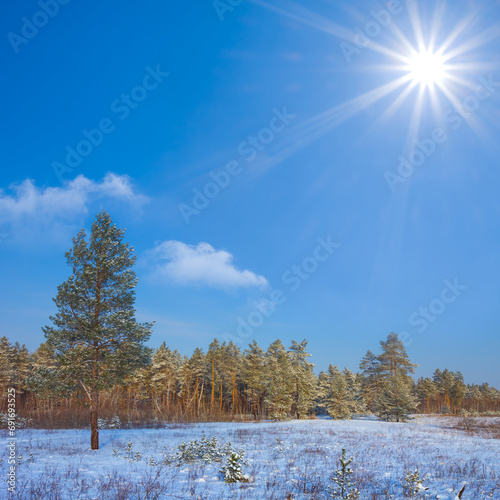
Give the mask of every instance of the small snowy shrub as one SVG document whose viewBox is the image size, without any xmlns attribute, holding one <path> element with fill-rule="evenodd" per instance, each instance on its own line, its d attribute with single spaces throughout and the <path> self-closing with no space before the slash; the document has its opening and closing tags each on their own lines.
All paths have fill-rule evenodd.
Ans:
<svg viewBox="0 0 500 500">
<path fill-rule="evenodd" d="M 18 418 L 16 414 L 15 423 L 15 427 L 18 429 L 23 429 L 28 427 L 32 425 L 33 420 L 31 419 L 27 419 L 23 417 L 22 418 Z M 5 429 L 9 428 L 9 417 L 7 413 L 1 412 L 0 413 L 0 428 Z"/>
<path fill-rule="evenodd" d="M 121 428 L 121 423 L 119 418 L 116 414 L 112 419 L 98 418 L 98 428 L 99 430 L 112 429 L 117 429 Z"/>
<path fill-rule="evenodd" d="M 134 453 L 133 447 L 133 443 L 129 442 L 131 443 L 128 443 L 125 449 L 125 456 L 123 456 L 123 459 L 128 461 L 129 462 L 138 462 L 142 459 L 142 455 L 139 451 Z M 113 449 L 113 455 L 116 456 L 120 456 L 118 450 Z"/>
<path fill-rule="evenodd" d="M 107 420 L 102 418 L 98 418 L 97 421 L 97 425 L 99 430 L 107 429 Z"/>
<path fill-rule="evenodd" d="M 459 415 L 462 416 L 475 417 L 479 417 L 480 415 L 480 413 L 479 412 L 475 410 L 471 410 L 469 411 L 465 409 L 461 409 Z"/>
<path fill-rule="evenodd" d="M 109 429 L 117 429 L 121 428 L 121 422 L 118 416 L 116 415 L 114 415 L 112 419 L 110 419 L 108 426 Z"/>
<path fill-rule="evenodd" d="M 329 486 L 326 492 L 327 498 L 337 498 L 353 500 L 358 499 L 360 494 L 351 478 L 353 472 L 349 466 L 353 462 L 353 457 L 347 459 L 344 447 L 342 450 L 342 456 L 339 461 L 340 463 L 340 468 L 336 470 L 331 479 L 335 486 Z"/>
<path fill-rule="evenodd" d="M 234 451 L 230 442 L 222 445 L 215 436 L 211 440 L 205 437 L 204 433 L 200 441 L 196 440 L 190 441 L 189 444 L 184 442 L 179 445 L 177 449 L 178 450 L 173 457 L 166 457 L 166 462 L 171 463 L 175 463 L 179 465 L 186 463 L 201 462 L 206 464 L 214 462 L 220 463 Z"/>
<path fill-rule="evenodd" d="M 276 438 L 276 445 L 274 448 L 273 452 L 273 456 L 275 459 L 284 458 L 284 441 L 280 440 L 277 436 Z"/>
<path fill-rule="evenodd" d="M 422 485 L 424 479 L 420 479 L 420 472 L 416 468 L 414 472 L 409 471 L 405 471 L 405 475 L 404 479 L 401 483 L 403 487 L 403 493 L 405 497 L 409 497 L 413 498 L 419 495 L 428 489 Z"/>
<path fill-rule="evenodd" d="M 242 473 L 242 465 L 248 465 L 244 460 L 244 452 L 240 451 L 239 453 L 233 452 L 228 456 L 227 464 L 223 466 L 219 471 L 225 483 L 248 482 L 248 477 Z"/>
<path fill-rule="evenodd" d="M 443 405 L 440 412 L 442 414 L 451 414 L 451 410 L 449 406 L 447 405 Z"/>
</svg>

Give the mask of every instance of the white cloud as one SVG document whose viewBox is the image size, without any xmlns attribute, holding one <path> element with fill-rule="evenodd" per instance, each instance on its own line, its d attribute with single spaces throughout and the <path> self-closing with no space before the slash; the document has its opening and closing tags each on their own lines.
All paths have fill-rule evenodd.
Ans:
<svg viewBox="0 0 500 500">
<path fill-rule="evenodd" d="M 148 253 L 148 257 L 156 263 L 156 272 L 162 276 L 171 279 L 180 284 L 202 284 L 214 287 L 228 288 L 257 286 L 265 287 L 269 284 L 264 277 L 247 270 L 239 270 L 233 265 L 233 255 L 224 250 L 216 250 L 210 244 L 203 242 L 196 245 L 190 245 L 177 241 L 166 241 L 159 244 Z"/>
<path fill-rule="evenodd" d="M 31 179 L 27 179 L 18 184 L 9 186 L 10 194 L 0 189 L 0 224 L 11 223 L 11 224 L 27 219 L 44 220 L 48 222 L 54 220 L 58 221 L 70 219 L 76 215 L 88 213 L 88 204 L 98 199 L 109 198 L 119 199 L 137 206 L 147 201 L 146 197 L 135 193 L 129 177 L 125 175 L 119 175 L 112 173 L 107 173 L 101 181 L 97 182 L 89 179 L 81 175 L 59 187 L 37 187 Z"/>
</svg>

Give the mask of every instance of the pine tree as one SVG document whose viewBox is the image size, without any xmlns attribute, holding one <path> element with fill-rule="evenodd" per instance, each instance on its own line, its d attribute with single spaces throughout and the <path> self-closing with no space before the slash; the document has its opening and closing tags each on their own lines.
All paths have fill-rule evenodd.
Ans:
<svg viewBox="0 0 500 500">
<path fill-rule="evenodd" d="M 413 412 L 419 404 L 418 400 L 413 396 L 410 383 L 404 375 L 396 375 L 386 382 L 384 389 L 377 401 L 376 405 L 378 416 L 388 421 L 403 422 L 409 420 L 409 414 Z"/>
<path fill-rule="evenodd" d="M 32 369 L 27 382 L 29 391 L 36 395 L 39 400 L 37 406 L 46 409 L 53 403 L 55 399 L 61 396 L 66 392 L 72 389 L 66 384 L 62 383 L 57 375 L 58 369 L 58 365 L 54 349 L 46 343 L 41 343 L 39 347 L 31 356 L 31 361 Z"/>
<path fill-rule="evenodd" d="M 407 353 L 403 342 L 399 338 L 397 333 L 391 332 L 385 341 L 381 341 L 382 353 L 378 356 L 379 366 L 379 370 L 385 379 L 395 377 L 399 375 L 407 375 L 410 373 L 414 373 L 414 368 L 418 366 L 418 365 L 411 363 Z"/>
<path fill-rule="evenodd" d="M 218 363 L 219 385 L 219 413 L 222 415 L 224 407 L 224 395 L 227 388 L 227 382 L 230 378 L 228 363 L 229 354 L 228 345 L 224 341 L 220 346 L 217 358 Z"/>
<path fill-rule="evenodd" d="M 0 396 L 2 402 L 7 394 L 7 389 L 13 385 L 16 378 L 16 355 L 14 347 L 7 337 L 3 336 L 0 340 L 0 385 L 1 391 Z"/>
<path fill-rule="evenodd" d="M 239 347 L 231 341 L 226 345 L 225 366 L 226 376 L 231 385 L 231 411 L 234 416 L 237 413 L 239 405 L 238 396 L 238 384 L 240 376 L 241 353 Z"/>
<path fill-rule="evenodd" d="M 248 478 L 243 474 L 242 469 L 242 464 L 246 464 L 243 451 L 236 452 L 232 451 L 228 457 L 227 464 L 223 466 L 219 471 L 225 483 L 248 482 Z"/>
<path fill-rule="evenodd" d="M 462 373 L 458 371 L 459 372 L 455 372 L 455 381 L 451 389 L 450 393 L 451 401 L 457 412 L 460 405 L 461 407 L 462 402 L 465 398 L 467 389 L 464 380 Z"/>
<path fill-rule="evenodd" d="M 293 396 L 293 400 L 291 412 L 295 418 L 304 418 L 313 406 L 313 402 L 317 386 L 317 381 L 313 371 L 314 364 L 307 361 L 307 358 L 311 356 L 306 350 L 308 342 L 304 339 L 300 344 L 293 340 L 289 350 L 294 388 Z"/>
<path fill-rule="evenodd" d="M 97 214 L 88 242 L 85 230 L 81 230 L 73 240 L 73 248 L 66 253 L 67 262 L 73 270 L 69 279 L 59 286 L 55 302 L 59 312 L 50 318 L 54 326 L 48 326 L 43 329 L 49 345 L 55 350 L 61 380 L 71 381 L 80 386 L 86 395 L 90 407 L 91 439 L 91 449 L 99 449 L 98 424 L 99 392 L 109 387 L 148 362 L 148 353 L 143 344 L 151 335 L 152 324 L 138 324 L 135 318 L 134 302 L 137 279 L 132 269 L 136 259 L 129 244 L 123 242 L 124 231 L 115 226 L 106 211 Z"/>
<path fill-rule="evenodd" d="M 381 387 L 381 371 L 379 358 L 369 349 L 366 354 L 362 359 L 360 363 L 360 367 L 362 380 L 362 388 L 363 396 L 367 403 L 368 409 L 373 410 L 373 405 L 380 393 Z"/>
<path fill-rule="evenodd" d="M 339 461 L 340 463 L 340 468 L 332 475 L 331 479 L 335 486 L 327 488 L 327 496 L 331 498 L 337 498 L 353 500 L 359 498 L 359 493 L 351 477 L 353 473 L 352 469 L 349 467 L 353 460 L 353 456 L 347 459 L 344 447 L 342 450 L 342 456 Z"/>
<path fill-rule="evenodd" d="M 150 370 L 151 370 L 151 384 L 157 407 L 161 413 L 161 408 L 165 407 L 169 411 L 174 398 L 179 381 L 178 379 L 182 362 L 182 358 L 180 354 L 177 350 L 171 351 L 164 341 L 161 346 L 153 353 Z M 158 404 L 157 397 L 161 397 L 161 406 Z"/>
<path fill-rule="evenodd" d="M 435 383 L 429 378 L 420 378 L 417 382 L 416 389 L 417 395 L 422 399 L 426 399 L 426 412 L 430 414 L 430 399 L 434 398 L 438 394 L 438 390 Z"/>
<path fill-rule="evenodd" d="M 442 371 L 438 369 L 434 372 L 433 380 L 443 398 L 441 411 L 444 413 L 451 413 L 451 403 L 450 396 L 453 386 L 455 383 L 455 377 L 454 373 L 447 369 Z"/>
<path fill-rule="evenodd" d="M 191 393 L 192 384 L 194 379 L 193 372 L 189 363 L 189 359 L 185 354 L 182 358 L 182 361 L 179 374 L 179 394 L 181 398 L 181 403 L 182 411 L 186 413 L 190 410 L 193 404 Z"/>
<path fill-rule="evenodd" d="M 30 355 L 28 350 L 24 344 L 20 346 L 19 342 L 16 342 L 13 347 L 14 354 L 15 370 L 15 379 L 14 383 L 16 387 L 16 392 L 19 394 L 24 394 L 27 388 L 27 383 L 29 376 L 31 372 L 31 364 Z"/>
<path fill-rule="evenodd" d="M 365 412 L 365 406 L 362 400 L 361 393 L 361 384 L 357 375 L 346 369 L 341 373 L 336 366 L 330 365 L 327 372 L 326 377 L 323 377 L 323 386 L 322 391 L 324 395 L 324 402 L 330 416 L 335 419 L 350 419 L 353 415 Z"/>
<path fill-rule="evenodd" d="M 206 359 L 208 366 L 210 385 L 211 389 L 210 408 L 210 413 L 213 414 L 215 410 L 215 400 L 216 388 L 218 385 L 218 380 L 220 368 L 221 352 L 221 348 L 220 343 L 216 338 L 210 344 L 206 355 Z"/>
<path fill-rule="evenodd" d="M 291 408 L 293 387 L 290 376 L 291 368 L 291 363 L 289 354 L 284 347 L 281 341 L 278 339 L 270 345 L 266 353 L 266 370 L 267 376 L 266 403 L 269 416 L 274 420 L 281 420 L 286 419 Z"/>
<path fill-rule="evenodd" d="M 202 348 L 195 348 L 194 352 L 188 362 L 189 366 L 194 378 L 194 389 L 195 407 L 197 415 L 199 415 L 200 407 L 202 401 L 205 384 L 205 356 Z"/>
<path fill-rule="evenodd" d="M 248 349 L 244 351 L 243 368 L 244 377 L 247 387 L 247 399 L 249 399 L 251 404 L 251 411 L 256 421 L 262 410 L 262 405 L 266 387 L 266 371 L 265 354 L 262 348 L 257 343 L 254 339 Z"/>
</svg>

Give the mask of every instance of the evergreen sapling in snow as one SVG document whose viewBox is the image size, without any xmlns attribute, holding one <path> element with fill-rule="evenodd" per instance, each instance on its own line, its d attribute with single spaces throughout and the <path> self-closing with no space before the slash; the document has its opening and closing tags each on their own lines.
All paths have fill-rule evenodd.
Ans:
<svg viewBox="0 0 500 500">
<path fill-rule="evenodd" d="M 222 467 L 219 471 L 225 483 L 248 482 L 248 477 L 243 474 L 242 469 L 242 464 L 247 465 L 244 459 L 244 452 L 242 451 L 236 452 L 232 451 L 228 458 L 227 464 Z"/>
<path fill-rule="evenodd" d="M 412 498 L 416 497 L 427 490 L 429 489 L 423 486 L 423 479 L 420 479 L 420 472 L 416 468 L 414 472 L 409 471 L 405 471 L 404 481 L 401 483 L 403 487 L 403 492 L 404 496 Z"/>
<path fill-rule="evenodd" d="M 359 498 L 360 494 L 351 478 L 353 472 L 349 466 L 353 460 L 353 456 L 347 459 L 344 447 L 342 450 L 342 456 L 340 459 L 340 468 L 336 470 L 331 479 L 335 485 L 334 487 L 329 486 L 326 493 L 328 498 L 337 498 L 354 500 Z"/>
</svg>

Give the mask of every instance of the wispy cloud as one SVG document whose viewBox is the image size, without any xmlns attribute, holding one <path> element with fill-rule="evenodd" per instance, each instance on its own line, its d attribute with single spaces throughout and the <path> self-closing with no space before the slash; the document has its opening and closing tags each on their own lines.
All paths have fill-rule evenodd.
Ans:
<svg viewBox="0 0 500 500">
<path fill-rule="evenodd" d="M 182 242 L 170 240 L 157 244 L 155 248 L 147 253 L 147 259 L 153 262 L 155 266 L 155 274 L 163 278 L 167 278 L 179 284 L 196 284 L 219 288 L 255 287 L 266 287 L 268 284 L 267 279 L 248 270 L 239 270 L 233 263 L 233 255 L 225 250 L 216 250 L 210 244 L 203 242 L 196 245 L 189 245 Z"/>
</svg>

